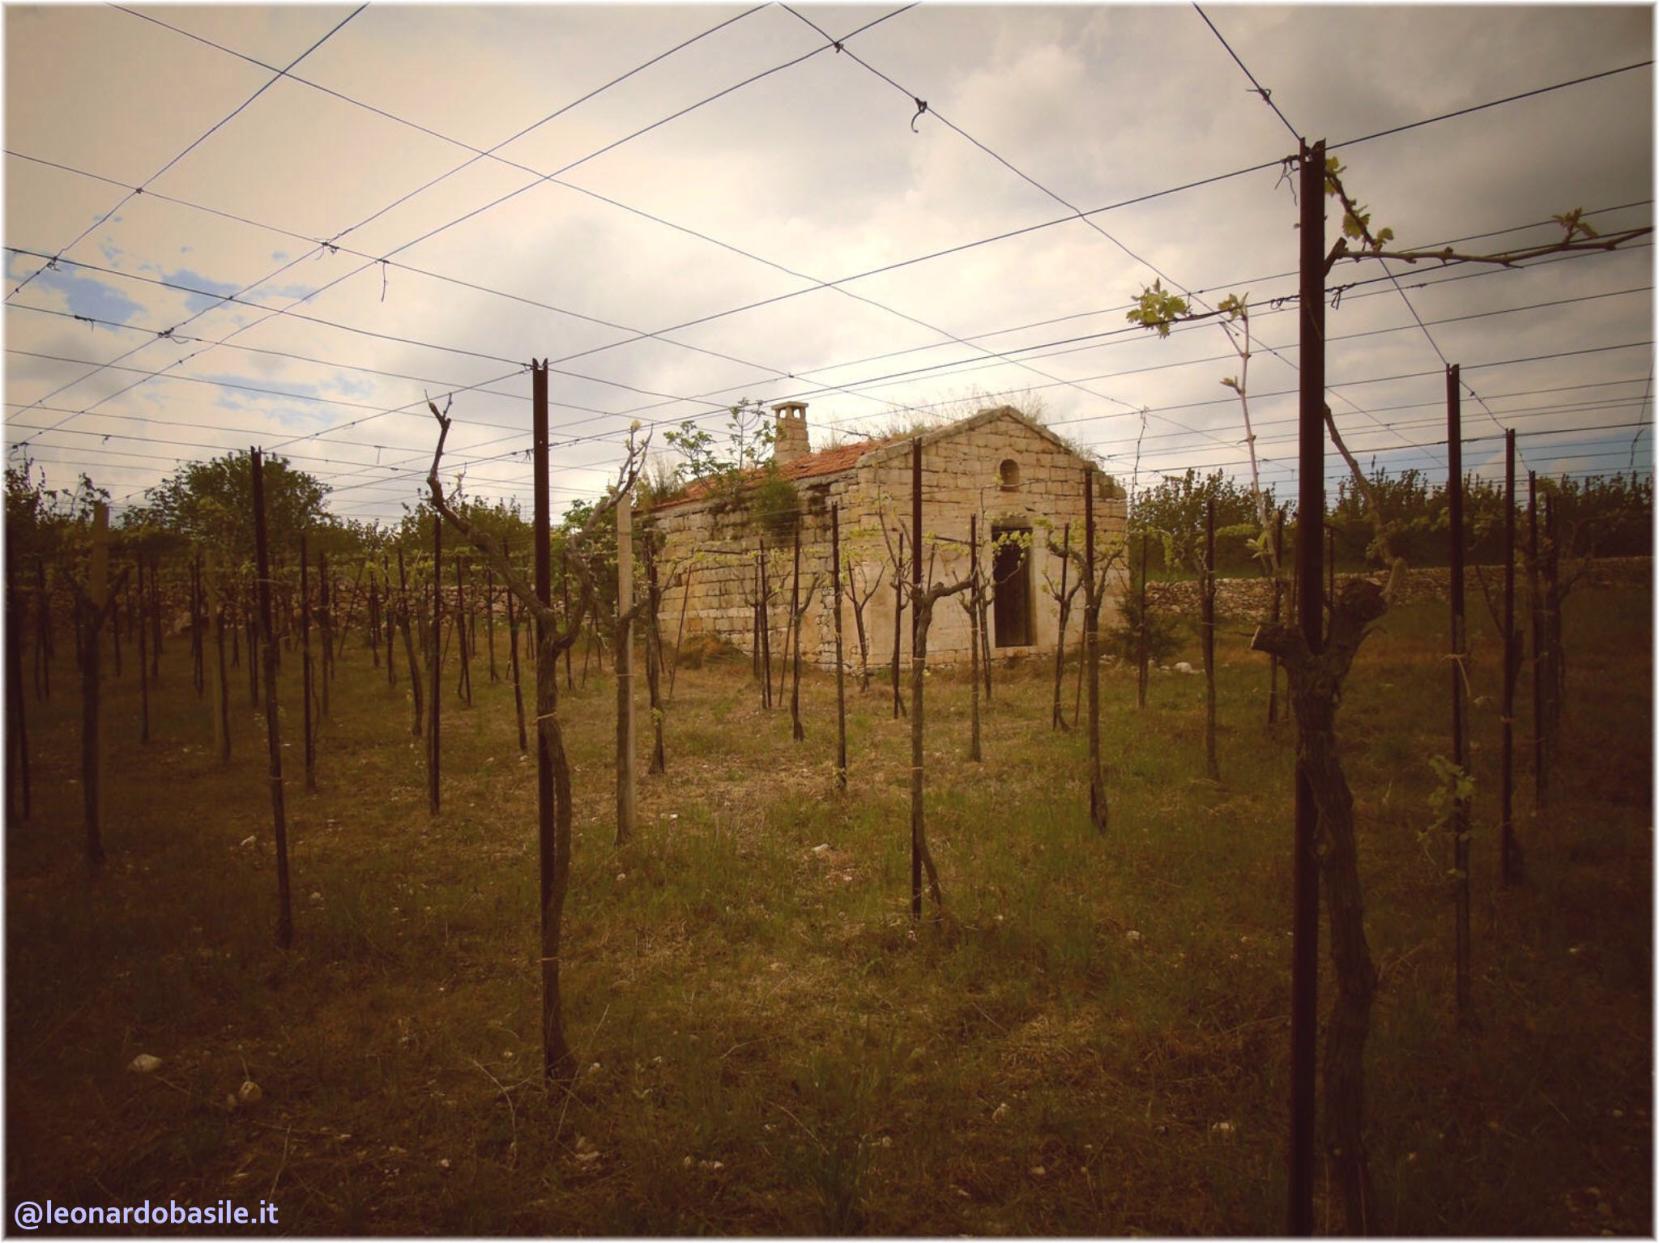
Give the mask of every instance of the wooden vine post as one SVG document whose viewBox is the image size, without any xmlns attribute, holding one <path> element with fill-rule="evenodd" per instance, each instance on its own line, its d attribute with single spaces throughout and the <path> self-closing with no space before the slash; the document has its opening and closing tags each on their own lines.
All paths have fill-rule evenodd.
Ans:
<svg viewBox="0 0 1659 1243">
<path fill-rule="evenodd" d="M 252 486 L 255 530 L 258 613 L 262 645 L 270 791 L 273 815 L 278 895 L 277 945 L 286 950 L 292 946 L 293 929 L 286 829 L 277 684 L 277 655 L 272 620 L 270 566 L 268 547 L 262 452 L 255 448 L 251 453 Z"/>
<path fill-rule="evenodd" d="M 1465 693 L 1469 669 L 1465 590 L 1465 549 L 1462 459 L 1460 369 L 1453 364 L 1446 370 L 1450 597 L 1450 649 L 1452 762 L 1459 782 L 1467 775 L 1469 759 L 1467 709 Z M 1467 1025 L 1471 1016 L 1470 957 L 1471 953 L 1470 812 L 1467 799 L 1459 793 L 1454 794 L 1452 814 L 1455 915 L 1455 988 L 1457 1013 L 1460 1025 Z"/>
</svg>

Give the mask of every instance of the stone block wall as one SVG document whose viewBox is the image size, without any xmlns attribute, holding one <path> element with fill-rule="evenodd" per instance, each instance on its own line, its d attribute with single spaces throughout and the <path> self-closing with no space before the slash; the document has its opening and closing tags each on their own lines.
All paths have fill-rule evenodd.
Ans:
<svg viewBox="0 0 1659 1243">
<path fill-rule="evenodd" d="M 1018 417 L 977 417 L 924 438 L 922 461 L 924 572 L 931 565 L 931 582 L 954 582 L 967 575 L 970 515 L 979 514 L 982 573 L 990 569 L 990 528 L 1004 526 L 1030 529 L 1029 578 L 1034 643 L 1017 647 L 996 647 L 993 622 L 993 655 L 998 658 L 1054 651 L 1059 609 L 1047 586 L 1061 580 L 1061 558 L 1055 551 L 1069 522 L 1073 550 L 1082 551 L 1084 461 Z M 839 505 L 844 560 L 851 563 L 844 592 L 864 595 L 880 580 L 862 611 L 871 668 L 890 662 L 894 638 L 893 554 L 902 528 L 906 541 L 904 575 L 910 576 L 911 446 L 904 442 L 871 449 L 850 471 L 799 480 L 802 602 L 813 588 L 802 626 L 802 657 L 825 666 L 834 662 L 834 641 L 830 562 L 830 506 Z M 674 640 L 684 606 L 686 636 L 713 632 L 747 653 L 753 638 L 756 569 L 763 540 L 773 598 L 770 614 L 772 652 L 782 655 L 793 568 L 792 533 L 760 531 L 740 510 L 702 500 L 665 507 L 654 517 L 666 539 L 665 564 L 685 559 L 690 566 L 690 583 L 665 594 L 662 619 L 665 639 Z M 969 660 L 969 618 L 955 595 L 936 605 L 928 642 L 930 662 L 945 664 Z M 1121 548 L 1127 511 L 1112 480 L 1096 473 L 1096 542 L 1099 549 Z M 849 596 L 843 605 L 846 660 L 854 671 L 861 661 L 854 607 Z M 1109 624 L 1128 581 L 1122 566 L 1115 568 L 1102 624 Z M 1081 624 L 1080 592 L 1068 627 L 1067 646 L 1078 643 Z M 909 610 L 900 625 L 900 656 L 909 655 Z M 1014 463 L 1006 484 L 1003 463 Z"/>
</svg>

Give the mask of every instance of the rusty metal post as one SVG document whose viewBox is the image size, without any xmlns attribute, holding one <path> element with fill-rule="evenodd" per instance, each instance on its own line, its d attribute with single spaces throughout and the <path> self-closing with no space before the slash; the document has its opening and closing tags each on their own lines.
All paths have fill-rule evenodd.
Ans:
<svg viewBox="0 0 1659 1243">
<path fill-rule="evenodd" d="M 1306 644 L 1313 653 L 1323 649 L 1324 611 L 1321 597 L 1324 499 L 1325 332 L 1324 328 L 1325 144 L 1321 141 L 1300 151 L 1299 419 L 1297 568 L 1302 588 L 1297 615 Z M 1311 1236 L 1315 1136 L 1319 882 L 1316 844 L 1318 813 L 1308 773 L 1299 761 L 1295 777 L 1289 1188 L 1287 1234 Z"/>
<path fill-rule="evenodd" d="M 428 778 L 429 812 L 435 816 L 440 809 L 441 723 L 441 669 L 443 661 L 442 624 L 442 519 L 434 508 L 432 512 L 433 529 L 432 609 L 431 638 L 429 650 L 430 667 L 428 734 Z"/>
<path fill-rule="evenodd" d="M 1469 658 L 1465 609 L 1465 548 L 1459 367 L 1453 364 L 1446 371 L 1448 456 L 1448 497 L 1450 549 L 1450 623 L 1452 760 L 1459 775 L 1468 767 L 1468 727 L 1465 697 Z M 1470 1015 L 1471 892 L 1470 875 L 1470 810 L 1466 799 L 1456 798 L 1453 813 L 1455 908 L 1455 979 L 1456 1007 L 1460 1022 L 1466 1024 Z"/>
<path fill-rule="evenodd" d="M 1516 448 L 1515 431 L 1511 427 L 1505 434 L 1506 466 L 1505 477 L 1503 646 L 1502 754 L 1501 799 L 1501 881 L 1506 886 L 1519 883 L 1522 872 L 1522 853 L 1514 832 L 1513 815 L 1515 689 L 1518 670 L 1518 649 L 1515 622 L 1515 472 Z"/>
</svg>

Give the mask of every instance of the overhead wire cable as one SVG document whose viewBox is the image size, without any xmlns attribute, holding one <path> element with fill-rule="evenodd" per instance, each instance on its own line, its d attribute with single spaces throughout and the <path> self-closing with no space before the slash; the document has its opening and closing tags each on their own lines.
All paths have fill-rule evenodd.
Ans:
<svg viewBox="0 0 1659 1243">
<path fill-rule="evenodd" d="M 319 48 L 368 6 L 365 0 L 291 61 L 286 69 L 279 70 L 228 114 L 217 121 L 166 162 L 140 185 L 131 189 L 113 206 L 92 222 L 45 264 L 13 287 L 6 296 L 7 303 L 40 274 L 46 270 L 138 196 L 143 194 L 147 185 L 160 178 L 209 138 L 253 103 L 297 64 Z"/>
<path fill-rule="evenodd" d="M 691 111 L 726 95 L 733 91 L 798 62 L 802 57 L 764 71 L 702 100 L 679 110 L 669 118 L 663 118 L 606 145 L 603 150 L 611 150 L 658 127 L 667 121 L 685 115 Z M 516 196 L 547 178 L 542 178 L 527 184 L 519 189 L 472 210 L 442 225 L 428 231 L 381 256 L 381 260 L 389 258 L 442 232 L 478 215 L 482 211 L 488 210 Z M 269 319 L 288 312 L 291 308 L 311 299 L 360 273 L 376 266 L 380 260 L 375 260 L 364 264 L 338 277 L 306 295 L 290 303 L 288 308 L 277 309 L 263 319 L 257 320 L 253 323 L 241 326 L 221 340 L 196 353 L 203 353 L 231 338 Z M 244 293 L 260 284 L 265 283 L 305 259 L 322 252 L 329 243 L 319 243 L 314 250 L 296 260 L 291 261 L 254 284 L 246 287 L 239 292 Z M 870 28 L 912 6 L 908 5 L 902 8 L 870 22 L 859 28 L 860 31 Z M 557 176 L 586 161 L 596 153 L 591 154 L 560 169 L 549 177 Z M 47 400 L 58 395 L 61 389 L 45 395 L 43 400 Z M 206 312 L 205 310 L 183 322 L 188 323 Z M 140 346 L 128 354 L 144 347 Z M 68 419 L 60 420 L 60 425 Z M 593 97 L 591 92 L 587 98 Z M 646 334 L 652 336 L 658 334 Z"/>
</svg>

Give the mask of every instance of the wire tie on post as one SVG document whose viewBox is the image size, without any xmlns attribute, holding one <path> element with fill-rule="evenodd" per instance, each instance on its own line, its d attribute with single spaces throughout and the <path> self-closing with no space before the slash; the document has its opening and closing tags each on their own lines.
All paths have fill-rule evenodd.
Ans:
<svg viewBox="0 0 1659 1243">
<path fill-rule="evenodd" d="M 911 128 L 913 133 L 918 133 L 916 125 L 916 121 L 928 111 L 928 104 L 925 100 L 913 97 L 913 102 L 916 104 L 917 110 L 911 121 Z"/>
</svg>

